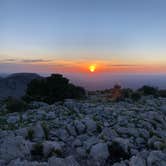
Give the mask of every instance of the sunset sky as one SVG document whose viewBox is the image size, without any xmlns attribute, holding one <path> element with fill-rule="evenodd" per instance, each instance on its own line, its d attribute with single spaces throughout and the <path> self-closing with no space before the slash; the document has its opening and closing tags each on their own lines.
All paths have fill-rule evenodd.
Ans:
<svg viewBox="0 0 166 166">
<path fill-rule="evenodd" d="M 89 72 L 89 65 L 96 65 L 96 73 L 108 72 L 147 73 L 166 73 L 166 0 L 0 0 L 0 73 L 25 72 L 35 72 L 44 73 L 59 72 L 84 73 Z"/>
</svg>

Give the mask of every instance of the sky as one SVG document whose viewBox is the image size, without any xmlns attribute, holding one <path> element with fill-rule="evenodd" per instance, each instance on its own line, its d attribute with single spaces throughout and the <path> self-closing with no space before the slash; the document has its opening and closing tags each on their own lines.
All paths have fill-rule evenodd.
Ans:
<svg viewBox="0 0 166 166">
<path fill-rule="evenodd" d="M 56 72 L 65 73 L 89 73 L 88 69 L 89 65 L 96 65 L 96 72 L 93 74 L 112 73 L 162 73 L 166 74 L 166 11 L 166 0 L 0 0 L 0 73 L 27 72 L 50 73 Z"/>
</svg>

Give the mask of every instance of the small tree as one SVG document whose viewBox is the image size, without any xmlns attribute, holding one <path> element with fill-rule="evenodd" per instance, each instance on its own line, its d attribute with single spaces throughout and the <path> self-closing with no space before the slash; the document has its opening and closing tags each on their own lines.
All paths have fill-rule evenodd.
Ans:
<svg viewBox="0 0 166 166">
<path fill-rule="evenodd" d="M 53 74 L 49 77 L 48 77 L 37 80 L 36 79 L 31 81 L 28 85 L 28 87 L 24 99 L 29 101 L 33 101 L 33 100 L 46 102 L 50 104 L 54 103 L 56 101 L 60 101 L 67 98 L 76 98 L 74 99 L 85 97 L 85 92 L 84 88 L 80 87 L 78 87 L 70 83 L 68 79 L 59 74 Z"/>
</svg>

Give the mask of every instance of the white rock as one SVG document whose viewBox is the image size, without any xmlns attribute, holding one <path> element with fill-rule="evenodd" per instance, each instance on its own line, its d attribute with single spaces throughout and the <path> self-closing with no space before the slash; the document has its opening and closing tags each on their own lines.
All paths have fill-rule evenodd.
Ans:
<svg viewBox="0 0 166 166">
<path fill-rule="evenodd" d="M 73 143 L 72 144 L 73 147 L 77 147 L 82 146 L 82 141 L 81 143 L 80 139 L 75 139 Z"/>
<path fill-rule="evenodd" d="M 103 137 L 107 139 L 107 140 L 111 140 L 117 137 L 118 136 L 116 132 L 114 132 L 116 131 L 110 128 L 106 127 L 102 130 L 101 136 L 105 136 Z"/>
<path fill-rule="evenodd" d="M 46 158 L 52 151 L 57 151 L 61 153 L 62 153 L 62 149 L 60 144 L 59 143 L 54 141 L 55 142 L 51 141 L 45 141 L 43 144 L 43 153 Z"/>
<path fill-rule="evenodd" d="M 58 131 L 57 129 L 56 135 L 57 137 L 64 141 L 68 141 L 66 140 L 70 137 L 69 136 L 68 132 L 64 129 L 59 129 Z"/>
<path fill-rule="evenodd" d="M 25 138 L 27 137 L 27 135 L 28 129 L 26 128 L 21 128 L 17 130 L 16 131 L 16 135 L 21 136 Z"/>
<path fill-rule="evenodd" d="M 30 106 L 33 108 L 37 108 L 50 106 L 46 103 L 37 101 L 33 101 L 35 102 L 30 103 Z"/>
<path fill-rule="evenodd" d="M 158 166 L 166 166 L 166 154 L 161 151 L 151 151 L 147 159 L 147 162 L 148 166 L 155 166 L 153 165 Z"/>
<path fill-rule="evenodd" d="M 99 139 L 94 136 L 92 137 L 91 137 L 85 141 L 84 142 L 83 146 L 84 146 L 86 150 L 89 150 L 93 145 L 98 143 L 99 141 Z"/>
<path fill-rule="evenodd" d="M 40 122 L 39 121 L 36 125 L 36 127 L 35 125 L 33 129 L 34 133 L 34 136 L 35 140 L 40 141 L 44 139 L 45 138 L 45 134 L 43 130 L 43 128 Z"/>
<path fill-rule="evenodd" d="M 96 129 L 96 122 L 93 120 L 87 117 L 83 120 L 83 121 L 87 128 L 87 132 L 94 132 Z"/>
<path fill-rule="evenodd" d="M 4 161 L 9 161 L 16 158 L 20 157 L 21 158 L 29 158 L 30 154 L 30 150 L 29 150 L 27 142 L 22 138 L 24 137 L 18 136 L 14 137 L 9 137 L 5 138 L 0 146 L 0 158 L 6 160 Z"/>
<path fill-rule="evenodd" d="M 70 135 L 74 136 L 78 135 L 77 134 L 73 125 L 72 124 L 68 124 L 67 127 L 67 129 Z"/>
<path fill-rule="evenodd" d="M 104 161 L 109 157 L 109 153 L 107 144 L 105 143 L 99 143 L 93 146 L 92 147 L 90 151 L 90 156 L 94 158 L 92 159 Z"/>
<path fill-rule="evenodd" d="M 74 122 L 76 130 L 78 133 L 79 134 L 80 134 L 84 133 L 85 129 L 85 125 L 81 122 L 77 120 L 77 121 Z"/>
<path fill-rule="evenodd" d="M 160 105 L 160 109 L 161 111 L 166 113 L 166 105 L 162 105 L 161 107 Z"/>
<path fill-rule="evenodd" d="M 17 115 L 11 115 L 13 116 L 9 116 L 7 120 L 8 123 L 13 123 L 13 124 L 18 122 L 20 119 L 21 118 Z"/>
<path fill-rule="evenodd" d="M 23 160 L 23 161 L 18 158 L 19 159 L 13 160 L 6 166 L 47 166 L 49 165 L 45 162 L 39 162 L 35 161 L 31 162 L 32 161 Z"/>
<path fill-rule="evenodd" d="M 137 156 L 133 156 L 130 161 L 129 164 L 129 166 L 146 166 L 146 164 L 145 160 L 140 157 Z"/>
<path fill-rule="evenodd" d="M 48 166 L 79 166 L 79 165 L 76 160 L 75 160 L 73 156 L 70 156 L 66 158 L 61 158 L 53 157 L 49 158 L 48 162 Z"/>
<path fill-rule="evenodd" d="M 82 147 L 78 147 L 76 150 L 77 154 L 81 157 L 86 157 L 87 155 L 86 150 L 83 148 Z"/>
<path fill-rule="evenodd" d="M 5 166 L 6 164 L 5 165 L 5 160 L 1 160 L 0 158 L 0 166 Z"/>
</svg>

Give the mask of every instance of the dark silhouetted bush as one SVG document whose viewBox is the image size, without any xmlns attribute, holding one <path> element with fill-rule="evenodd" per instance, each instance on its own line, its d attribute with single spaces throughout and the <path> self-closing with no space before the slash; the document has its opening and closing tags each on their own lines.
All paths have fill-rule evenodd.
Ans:
<svg viewBox="0 0 166 166">
<path fill-rule="evenodd" d="M 25 111 L 27 107 L 27 103 L 24 101 L 20 99 L 17 99 L 12 97 L 8 97 L 5 101 L 7 110 L 12 113 L 13 112 L 20 112 Z"/>
<path fill-rule="evenodd" d="M 158 94 L 158 88 L 157 88 L 150 86 L 145 85 L 141 88 L 137 90 L 142 93 L 144 95 L 152 95 L 157 96 Z"/>
<path fill-rule="evenodd" d="M 133 101 L 137 101 L 141 99 L 141 94 L 138 92 L 134 92 L 131 94 L 131 98 Z"/>
<path fill-rule="evenodd" d="M 78 99 L 84 97 L 85 97 L 85 92 L 84 88 L 76 86 L 70 83 L 68 79 L 64 77 L 60 74 L 53 74 L 49 77 L 47 77 L 45 78 L 32 80 L 28 85 L 27 89 L 26 94 L 23 98 L 27 101 L 41 101 L 46 102 L 50 104 L 54 103 L 56 101 L 60 101 L 67 98 L 71 98 Z"/>
<path fill-rule="evenodd" d="M 124 98 L 130 98 L 133 92 L 133 90 L 129 88 L 125 89 L 123 89 L 122 92 Z"/>
<path fill-rule="evenodd" d="M 159 90 L 158 95 L 161 97 L 166 97 L 166 90 Z"/>
</svg>

